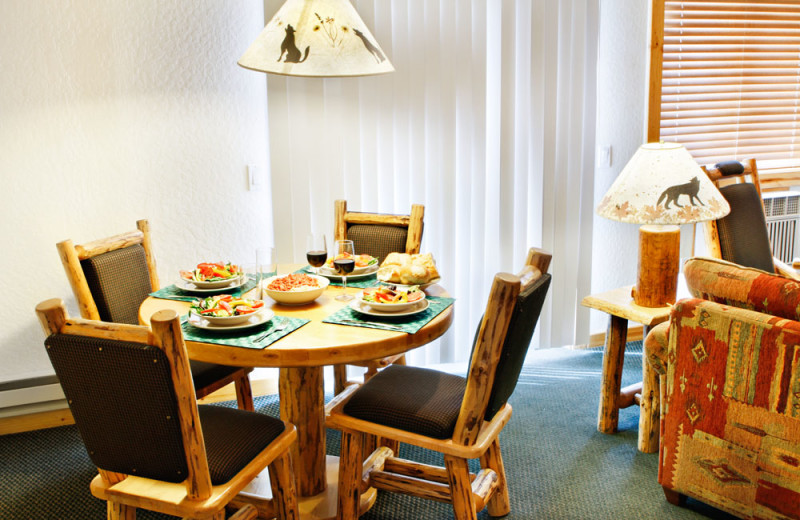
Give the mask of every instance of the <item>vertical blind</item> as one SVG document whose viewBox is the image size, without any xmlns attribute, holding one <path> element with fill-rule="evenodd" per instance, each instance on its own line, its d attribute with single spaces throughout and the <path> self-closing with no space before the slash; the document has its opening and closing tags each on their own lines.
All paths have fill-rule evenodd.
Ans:
<svg viewBox="0 0 800 520">
<path fill-rule="evenodd" d="M 588 310 L 578 303 L 590 290 L 598 1 L 594 0 L 467 2 L 460 0 L 357 0 L 352 3 L 396 68 L 395 73 L 363 78 L 303 78 L 268 75 L 269 137 L 276 245 L 281 262 L 303 261 L 307 232 L 333 232 L 333 201 L 342 197 L 354 211 L 408 214 L 413 203 L 425 204 L 422 250 L 434 254 L 444 287 L 457 299 L 453 326 L 441 340 L 407 354 L 411 364 L 465 361 L 484 309 L 493 275 L 499 271 L 518 272 L 530 246 L 539 246 L 551 251 L 553 282 L 533 346 L 563 346 L 589 336 Z M 280 6 L 280 0 L 268 3 L 267 18 Z"/>
<path fill-rule="evenodd" d="M 681 142 L 700 163 L 713 163 L 726 159 L 753 157 L 758 158 L 760 168 L 797 168 L 800 163 L 800 3 L 796 0 L 695 0 L 667 1 L 665 3 L 660 136 L 662 140 Z"/>
</svg>

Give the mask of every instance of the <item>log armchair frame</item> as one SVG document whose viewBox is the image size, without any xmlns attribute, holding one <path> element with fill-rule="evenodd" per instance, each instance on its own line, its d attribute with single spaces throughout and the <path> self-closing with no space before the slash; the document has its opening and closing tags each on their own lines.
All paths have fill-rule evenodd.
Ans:
<svg viewBox="0 0 800 520">
<path fill-rule="evenodd" d="M 485 313 L 478 333 L 466 382 L 466 387 L 452 436 L 443 440 L 367 421 L 347 414 L 344 409 L 361 386 L 350 386 L 328 404 L 327 426 L 342 431 L 339 483 L 339 519 L 350 520 L 357 518 L 359 493 L 371 487 L 449 503 L 453 506 L 455 517 L 460 520 L 475 520 L 478 512 L 487 506 L 490 516 L 505 516 L 511 511 L 504 466 L 500 451 L 499 434 L 511 417 L 511 406 L 506 402 L 490 419 L 486 418 L 496 373 L 519 294 L 537 281 L 549 269 L 551 254 L 535 248 L 529 251 L 525 266 L 519 274 L 498 273 L 494 278 Z M 403 442 L 444 454 L 445 467 L 433 466 L 398 458 L 392 449 Z M 380 438 L 383 444 L 370 454 L 361 452 L 371 436 Z M 481 470 L 477 475 L 471 474 L 468 467 L 468 459 L 480 459 Z"/>
<path fill-rule="evenodd" d="M 98 474 L 91 482 L 91 490 L 95 497 L 108 501 L 107 514 L 108 519 L 131 520 L 135 518 L 137 507 L 186 518 L 221 520 L 225 518 L 225 509 L 237 496 L 264 468 L 268 468 L 274 499 L 255 508 L 251 505 L 242 508 L 233 518 L 240 520 L 252 518 L 259 514 L 264 518 L 276 517 L 282 520 L 298 519 L 297 499 L 289 451 L 297 436 L 295 426 L 285 422 L 283 431 L 242 467 L 229 481 L 213 486 L 199 414 L 189 369 L 189 363 L 178 314 L 172 310 L 158 311 L 151 320 L 152 329 L 146 326 L 113 323 L 68 317 L 62 299 L 54 298 L 40 303 L 35 309 L 46 336 L 56 335 L 76 336 L 153 346 L 163 352 L 167 360 L 188 476 L 181 482 L 167 482 L 98 468 Z M 113 425 L 109 425 L 109 434 L 113 434 Z M 107 373 L 97 377 L 108 377 Z"/>
<path fill-rule="evenodd" d="M 148 273 L 152 290 L 157 291 L 160 287 L 152 245 L 148 220 L 143 219 L 136 222 L 137 230 L 124 233 L 82 244 L 75 244 L 69 239 L 57 243 L 57 248 L 68 279 L 79 306 L 81 317 L 92 320 L 101 320 L 97 304 L 93 296 L 85 273 L 81 261 L 138 244 L 144 249 Z M 252 391 L 248 374 L 254 369 L 250 367 L 242 367 L 195 389 L 197 398 L 202 398 L 229 384 L 234 383 L 239 408 L 252 411 L 253 407 Z"/>
<path fill-rule="evenodd" d="M 384 214 L 347 211 L 347 200 L 335 200 L 335 217 L 334 240 L 347 240 L 347 226 L 358 224 L 367 225 L 393 226 L 407 229 L 407 238 L 404 252 L 410 254 L 416 254 L 420 252 L 424 221 L 424 205 L 413 204 L 409 215 Z M 365 379 L 372 377 L 379 369 L 394 363 L 405 364 L 405 354 L 377 359 L 356 365 L 366 367 Z M 334 365 L 334 394 L 341 393 L 348 385 L 356 383 L 347 380 L 346 365 Z"/>
</svg>

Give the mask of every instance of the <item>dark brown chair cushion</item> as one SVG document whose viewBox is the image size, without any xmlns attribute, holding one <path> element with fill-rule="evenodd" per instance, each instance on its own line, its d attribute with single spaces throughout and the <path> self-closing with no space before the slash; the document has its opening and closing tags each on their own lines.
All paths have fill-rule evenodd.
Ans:
<svg viewBox="0 0 800 520">
<path fill-rule="evenodd" d="M 61 384 L 77 426 L 91 459 L 96 466 L 106 470 L 172 482 L 182 482 L 188 475 L 168 361 L 164 353 L 156 347 L 112 340 L 55 334 L 47 338 L 45 343 L 49 357 Z"/>
<path fill-rule="evenodd" d="M 495 378 L 486 413 L 484 419 L 489 420 L 505 405 L 515 388 L 537 323 L 551 282 L 551 275 L 546 273 L 518 296 L 496 371 Z"/>
<path fill-rule="evenodd" d="M 132 324 L 138 324 L 138 308 L 152 291 L 144 249 L 139 243 L 131 246 L 101 254 L 81 261 L 82 267 L 102 321 Z"/>
<path fill-rule="evenodd" d="M 282 421 L 264 414 L 219 406 L 201 405 L 197 407 L 204 437 L 212 484 L 218 485 L 229 481 L 286 429 Z"/>
<path fill-rule="evenodd" d="M 366 382 L 351 398 L 342 411 L 348 415 L 371 422 L 439 439 L 445 439 L 452 436 L 466 387 L 466 380 L 462 377 L 428 369 L 398 365 L 391 365 Z"/>
<path fill-rule="evenodd" d="M 775 269 L 766 221 L 761 200 L 754 185 L 749 183 L 743 183 L 722 187 L 720 191 L 729 203 L 732 211 L 727 216 L 717 220 L 721 251 L 723 259 L 743 266 L 759 269 L 774 274 Z"/>
<path fill-rule="evenodd" d="M 377 258 L 380 264 L 391 252 L 406 252 L 407 228 L 385 225 L 377 225 L 355 224 L 347 227 L 347 238 L 353 241 L 354 249 L 356 254 L 368 254 Z"/>
<path fill-rule="evenodd" d="M 182 482 L 187 476 L 187 467 L 177 413 L 177 406 L 167 359 L 164 353 L 156 347 L 114 340 L 55 334 L 46 339 L 45 345 L 91 459 L 96 466 L 106 470 L 171 482 Z M 266 415 L 215 406 L 200 406 L 198 409 L 205 442 L 212 483 L 218 485 L 228 481 L 285 430 L 282 422 Z"/>
</svg>

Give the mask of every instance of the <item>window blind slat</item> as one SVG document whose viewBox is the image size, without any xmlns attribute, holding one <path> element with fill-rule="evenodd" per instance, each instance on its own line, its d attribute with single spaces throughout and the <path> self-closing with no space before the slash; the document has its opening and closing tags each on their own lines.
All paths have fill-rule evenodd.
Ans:
<svg viewBox="0 0 800 520">
<path fill-rule="evenodd" d="M 758 160 L 793 161 L 800 167 L 800 1 L 708 0 L 666 0 L 665 6 L 663 42 L 660 134 L 663 139 L 681 142 L 700 162 L 754 155 Z"/>
</svg>

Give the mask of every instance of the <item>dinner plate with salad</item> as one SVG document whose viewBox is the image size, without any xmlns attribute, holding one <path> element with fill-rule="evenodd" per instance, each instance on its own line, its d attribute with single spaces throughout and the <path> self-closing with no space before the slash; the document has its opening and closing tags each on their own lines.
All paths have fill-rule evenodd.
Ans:
<svg viewBox="0 0 800 520">
<path fill-rule="evenodd" d="M 204 262 L 197 265 L 195 269 L 191 270 L 184 270 L 180 271 L 180 278 L 184 285 L 190 285 L 199 290 L 213 290 L 223 288 L 229 288 L 243 284 L 246 278 L 240 267 L 231 263 L 213 262 Z"/>
<path fill-rule="evenodd" d="M 332 258 L 328 258 L 323 266 L 319 268 L 319 274 L 331 279 L 338 280 L 342 278 L 341 274 L 336 270 L 334 262 L 338 260 L 353 258 L 355 262 L 355 266 L 352 272 L 346 275 L 349 280 L 363 278 L 374 274 L 378 269 L 378 259 L 367 254 L 353 255 L 347 252 L 339 254 Z"/>
<path fill-rule="evenodd" d="M 422 306 L 427 307 L 427 302 L 425 299 L 425 293 L 415 286 L 402 289 L 397 289 L 387 286 L 380 286 L 365 289 L 357 295 L 356 299 L 362 309 L 366 307 L 375 312 L 382 313 L 396 313 L 406 311 L 419 311 Z"/>
<path fill-rule="evenodd" d="M 226 294 L 194 300 L 191 305 L 189 319 L 190 324 L 199 328 L 232 330 L 252 327 L 266 323 L 274 316 L 273 312 L 265 305 L 263 301 L 236 297 Z"/>
</svg>

